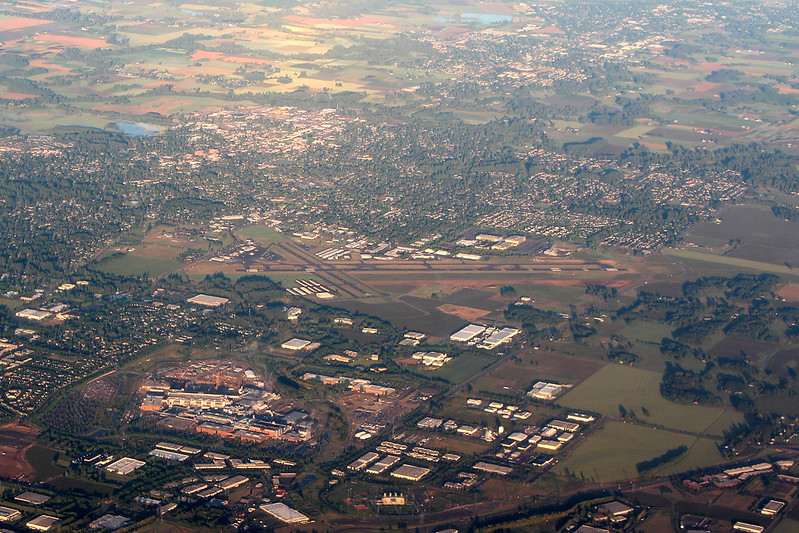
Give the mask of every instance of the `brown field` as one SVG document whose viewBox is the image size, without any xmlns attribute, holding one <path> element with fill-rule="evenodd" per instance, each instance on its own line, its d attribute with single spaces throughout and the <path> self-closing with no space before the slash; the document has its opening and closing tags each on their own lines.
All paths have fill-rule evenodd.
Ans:
<svg viewBox="0 0 799 533">
<path fill-rule="evenodd" d="M 11 100 L 21 100 L 31 98 L 36 98 L 36 95 L 23 93 L 13 92 L 4 92 L 0 97 L 5 98 Z"/>
<path fill-rule="evenodd" d="M 641 142 L 642 145 L 647 147 L 650 148 L 656 149 L 667 150 L 667 148 L 666 144 L 662 143 L 646 142 Z"/>
<path fill-rule="evenodd" d="M 779 289 L 777 292 L 778 295 L 788 301 L 799 301 L 799 285 L 788 284 Z"/>
<path fill-rule="evenodd" d="M 61 35 L 48 34 L 44 35 L 40 35 L 36 40 L 40 42 L 54 43 L 59 45 L 79 47 L 80 48 L 96 48 L 111 47 L 108 43 L 101 39 L 90 38 L 86 37 L 80 37 Z"/>
<path fill-rule="evenodd" d="M 33 444 L 40 432 L 32 426 L 18 423 L 10 423 L 0 427 L 0 477 L 20 479 L 26 481 L 31 481 L 35 475 L 35 471 L 26 458 L 26 452 Z"/>
<path fill-rule="evenodd" d="M 29 63 L 31 67 L 40 67 L 45 68 L 49 70 L 53 70 L 63 72 L 70 72 L 74 69 L 66 66 L 48 63 L 41 59 L 32 59 Z"/>
<path fill-rule="evenodd" d="M 693 85 L 690 87 L 697 92 L 706 92 L 714 90 L 721 85 L 717 83 L 710 82 L 704 81 L 706 82 L 700 82 Z"/>
<path fill-rule="evenodd" d="M 437 307 L 437 309 L 447 314 L 451 314 L 470 322 L 478 319 L 490 313 L 490 311 L 488 311 L 471 307 L 452 304 L 444 304 Z"/>
<path fill-rule="evenodd" d="M 14 17 L 0 20 L 0 31 L 4 31 L 20 29 L 33 26 L 53 23 L 49 20 L 32 18 L 22 17 Z"/>
</svg>

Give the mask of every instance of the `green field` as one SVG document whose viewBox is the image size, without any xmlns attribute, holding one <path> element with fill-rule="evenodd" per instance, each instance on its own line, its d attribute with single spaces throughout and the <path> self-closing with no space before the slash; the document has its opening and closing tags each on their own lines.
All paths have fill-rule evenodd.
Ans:
<svg viewBox="0 0 799 533">
<path fill-rule="evenodd" d="M 277 242 L 284 242 L 289 240 L 285 235 L 268 226 L 260 225 L 252 225 L 239 229 L 236 233 L 239 238 L 244 239 L 250 239 L 255 241 L 264 246 Z"/>
<path fill-rule="evenodd" d="M 61 475 L 67 470 L 55 464 L 57 451 L 52 449 L 34 445 L 26 453 L 26 457 L 28 461 L 35 470 L 37 480 L 44 480 Z"/>
<path fill-rule="evenodd" d="M 617 364 L 609 364 L 560 399 L 559 404 L 572 408 L 598 412 L 605 416 L 620 417 L 620 406 L 632 413 L 640 420 L 668 428 L 689 432 L 721 436 L 724 430 L 734 423 L 742 422 L 742 416 L 738 413 L 720 408 L 677 404 L 669 401 L 660 395 L 661 374 Z"/>
<path fill-rule="evenodd" d="M 430 371 L 419 371 L 419 374 L 431 377 L 440 377 L 452 383 L 460 383 L 473 376 L 493 362 L 493 358 L 471 354 L 466 354 L 455 357 L 438 370 Z"/>
<path fill-rule="evenodd" d="M 156 277 L 161 274 L 178 267 L 182 264 L 175 260 L 147 257 L 136 256 L 131 254 L 126 254 L 98 265 L 98 269 L 108 273 L 124 276 L 138 276 L 146 274 L 150 277 Z"/>
<path fill-rule="evenodd" d="M 672 449 L 683 445 L 688 447 L 689 451 L 673 463 L 668 463 L 654 473 L 661 474 L 669 474 L 721 462 L 722 458 L 713 441 L 635 424 L 610 421 L 602 429 L 577 448 L 568 459 L 557 465 L 554 469 L 556 473 L 565 474 L 567 470 L 575 475 L 601 483 L 639 477 L 636 464 L 657 457 Z"/>
<path fill-rule="evenodd" d="M 786 275 L 799 276 L 799 270 L 791 267 L 744 259 L 717 255 L 694 250 L 667 248 L 663 248 L 663 253 L 672 257 L 691 259 L 701 261 L 715 263 L 737 268 L 762 272 L 768 272 Z"/>
</svg>

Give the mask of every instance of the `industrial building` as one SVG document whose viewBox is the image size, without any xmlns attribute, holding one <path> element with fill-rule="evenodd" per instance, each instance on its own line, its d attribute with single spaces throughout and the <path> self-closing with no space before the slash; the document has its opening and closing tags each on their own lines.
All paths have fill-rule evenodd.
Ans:
<svg viewBox="0 0 799 533">
<path fill-rule="evenodd" d="M 401 466 L 392 472 L 390 476 L 411 481 L 418 481 L 430 472 L 430 469 L 406 464 Z"/>
<path fill-rule="evenodd" d="M 146 464 L 145 462 L 128 457 L 124 457 L 106 466 L 107 471 L 121 475 L 127 475 Z"/>
<path fill-rule="evenodd" d="M 92 529 L 104 529 L 113 531 L 132 524 L 132 522 L 129 518 L 118 515 L 106 514 L 101 517 L 91 522 L 88 526 Z"/>
<path fill-rule="evenodd" d="M 15 497 L 15 500 L 28 505 L 34 506 L 38 506 L 50 500 L 52 498 L 49 496 L 31 492 L 25 492 Z"/>
<path fill-rule="evenodd" d="M 289 350 L 296 351 L 301 350 L 307 346 L 312 342 L 307 340 L 297 338 L 293 338 L 281 344 L 281 348 Z"/>
<path fill-rule="evenodd" d="M 156 448 L 150 451 L 148 455 L 168 460 L 176 461 L 180 462 L 184 461 L 190 457 L 188 455 L 161 449 Z"/>
<path fill-rule="evenodd" d="M 40 515 L 40 516 L 26 523 L 26 527 L 33 530 L 38 531 L 47 531 L 57 523 L 61 520 L 59 518 L 48 515 Z"/>
<path fill-rule="evenodd" d="M 16 509 L 11 508 L 3 506 L 0 506 L 0 521 L 5 522 L 12 522 L 17 520 L 21 518 L 22 516 L 21 512 Z"/>
<path fill-rule="evenodd" d="M 301 524 L 309 522 L 310 520 L 307 516 L 293 509 L 280 502 L 261 505 L 260 507 L 264 512 L 285 523 L 292 524 Z"/>
<path fill-rule="evenodd" d="M 476 470 L 492 474 L 507 475 L 512 472 L 512 468 L 493 464 L 484 462 L 478 462 L 472 467 Z"/>
<path fill-rule="evenodd" d="M 217 297 L 203 294 L 199 294 L 186 300 L 188 301 L 186 302 L 214 308 L 223 306 L 229 302 L 229 298 Z"/>
<path fill-rule="evenodd" d="M 471 324 L 450 335 L 450 340 L 456 342 L 467 342 L 477 336 L 483 333 L 486 329 L 486 327 L 474 324 Z"/>
<path fill-rule="evenodd" d="M 558 384 L 539 381 L 533 385 L 533 388 L 526 394 L 529 396 L 536 399 L 545 400 L 554 400 L 558 394 L 562 391 L 564 387 Z"/>
</svg>

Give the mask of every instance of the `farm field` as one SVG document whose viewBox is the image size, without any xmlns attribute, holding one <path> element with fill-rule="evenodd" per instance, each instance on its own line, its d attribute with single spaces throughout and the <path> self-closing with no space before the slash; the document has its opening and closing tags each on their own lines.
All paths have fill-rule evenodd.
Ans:
<svg viewBox="0 0 799 533">
<path fill-rule="evenodd" d="M 690 449 L 679 459 L 655 470 L 655 474 L 667 475 L 674 472 L 684 471 L 720 462 L 722 458 L 713 441 L 632 423 L 609 421 L 600 430 L 578 446 L 567 459 L 556 466 L 553 470 L 559 474 L 570 473 L 579 477 L 602 483 L 639 477 L 639 473 L 636 466 L 640 462 L 650 460 L 680 446 L 686 446 Z"/>
<path fill-rule="evenodd" d="M 451 383 L 456 384 L 460 383 L 472 377 L 490 364 L 495 361 L 492 357 L 470 354 L 464 354 L 455 357 L 449 362 L 439 369 L 432 371 L 422 370 L 418 370 L 419 374 L 430 377 L 439 377 L 446 380 Z"/>
<path fill-rule="evenodd" d="M 637 419 L 667 428 L 694 433 L 721 436 L 729 426 L 743 420 L 742 415 L 728 409 L 691 405 L 683 405 L 671 402 L 660 395 L 661 374 L 617 364 L 609 364 L 559 399 L 558 403 L 567 407 L 597 412 L 608 417 L 620 417 L 620 405 L 629 413 L 633 411 Z"/>
</svg>

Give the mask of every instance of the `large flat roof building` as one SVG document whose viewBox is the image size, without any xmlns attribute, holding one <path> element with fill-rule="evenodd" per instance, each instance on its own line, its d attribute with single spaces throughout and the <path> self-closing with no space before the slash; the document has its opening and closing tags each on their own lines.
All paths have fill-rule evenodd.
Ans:
<svg viewBox="0 0 799 533">
<path fill-rule="evenodd" d="M 49 496 L 31 492 L 25 492 L 15 497 L 15 500 L 29 505 L 36 506 L 41 505 L 52 498 Z"/>
<path fill-rule="evenodd" d="M 261 505 L 260 507 L 263 511 L 272 516 L 285 523 L 292 524 L 299 524 L 306 523 L 310 521 L 309 517 L 293 509 L 282 503 L 278 502 Z"/>
<path fill-rule="evenodd" d="M 298 351 L 303 349 L 310 345 L 311 341 L 306 340 L 297 338 L 293 338 L 281 344 L 281 348 L 288 350 L 294 351 Z"/>
<path fill-rule="evenodd" d="M 186 300 L 187 302 L 208 307 L 214 307 L 212 308 L 223 306 L 229 302 L 228 298 L 219 297 L 208 295 L 203 294 L 199 294 Z"/>
<path fill-rule="evenodd" d="M 106 466 L 106 470 L 110 472 L 122 475 L 126 475 L 147 464 L 143 461 L 142 461 L 127 457 L 124 457 Z"/>
<path fill-rule="evenodd" d="M 390 476 L 411 481 L 418 481 L 430 472 L 430 469 L 406 464 L 401 466 L 392 472 Z"/>
<path fill-rule="evenodd" d="M 61 519 L 48 515 L 41 515 L 36 518 L 26 523 L 26 527 L 38 531 L 47 531 Z"/>
<path fill-rule="evenodd" d="M 485 327 L 475 324 L 471 324 L 450 335 L 450 340 L 457 342 L 467 342 L 483 332 L 487 329 Z"/>
<path fill-rule="evenodd" d="M 22 514 L 19 510 L 3 506 L 0 506 L 0 521 L 5 522 L 12 522 L 17 520 L 21 518 Z"/>
</svg>

